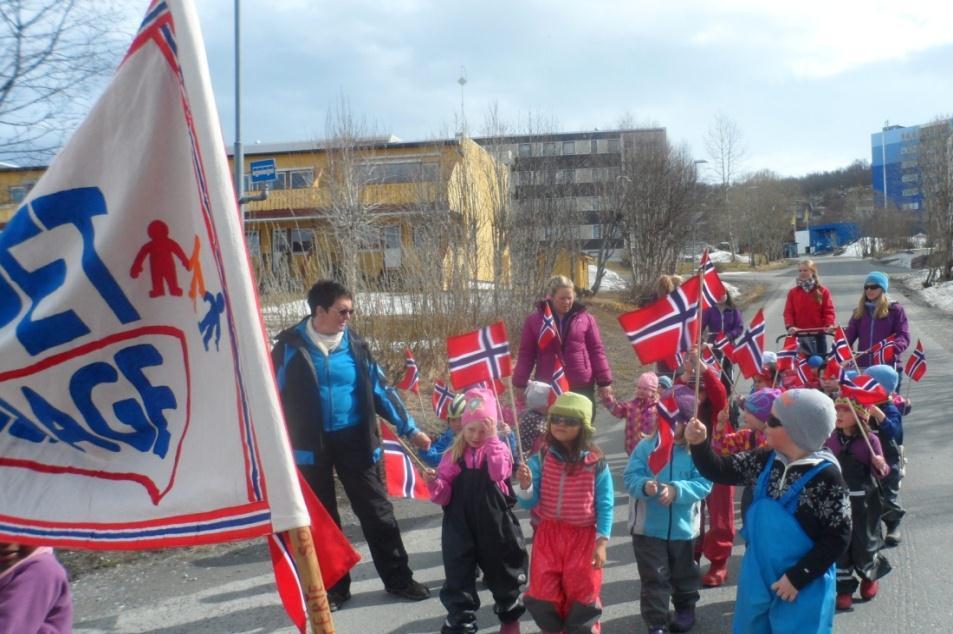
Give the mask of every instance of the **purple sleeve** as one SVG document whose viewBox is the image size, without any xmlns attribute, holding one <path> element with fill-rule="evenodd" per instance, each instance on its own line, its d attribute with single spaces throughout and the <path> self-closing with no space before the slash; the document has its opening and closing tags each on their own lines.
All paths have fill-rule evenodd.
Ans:
<svg viewBox="0 0 953 634">
<path fill-rule="evenodd" d="M 591 314 L 587 314 L 589 321 L 589 327 L 586 332 L 586 345 L 593 371 L 594 378 L 597 385 L 601 387 L 611 385 L 613 379 L 605 352 L 596 320 Z"/>
<path fill-rule="evenodd" d="M 70 631 L 72 620 L 72 603 L 65 571 L 52 554 L 39 554 L 20 564 L 23 569 L 12 572 L 9 577 L 0 582 L 0 632 L 33 632 L 53 634 Z"/>
<path fill-rule="evenodd" d="M 895 334 L 895 348 L 898 355 L 904 352 L 908 347 L 910 342 L 909 327 L 905 311 L 900 304 L 893 304 L 896 311 L 896 321 L 893 334 Z"/>
<path fill-rule="evenodd" d="M 534 333 L 535 312 L 527 316 L 521 334 L 516 366 L 513 372 L 512 383 L 515 388 L 526 389 L 530 374 L 536 362 L 538 344 L 539 326 L 536 327 Z"/>
<path fill-rule="evenodd" d="M 738 309 L 730 309 L 733 316 L 732 320 L 733 324 L 726 334 L 733 342 L 742 334 L 743 328 L 743 322 L 741 314 Z"/>
</svg>

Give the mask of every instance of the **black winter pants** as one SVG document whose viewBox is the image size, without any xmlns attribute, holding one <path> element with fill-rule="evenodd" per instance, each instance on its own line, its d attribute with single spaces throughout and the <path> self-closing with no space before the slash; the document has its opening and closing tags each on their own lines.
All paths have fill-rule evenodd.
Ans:
<svg viewBox="0 0 953 634">
<path fill-rule="evenodd" d="M 371 463 L 366 431 L 360 424 L 337 432 L 325 433 L 323 450 L 315 455 L 315 465 L 300 465 L 301 472 L 337 525 L 342 526 L 337 507 L 333 474 L 335 470 L 353 509 L 359 521 L 376 569 L 386 588 L 404 588 L 412 579 L 412 572 L 408 565 L 408 557 L 402 541 L 399 528 L 381 476 L 380 465 Z M 328 591 L 344 593 L 349 591 L 351 580 L 349 573 Z"/>
<path fill-rule="evenodd" d="M 671 601 L 676 611 L 681 611 L 694 607 L 699 598 L 700 577 L 698 566 L 694 558 L 694 540 L 666 540 L 640 535 L 633 535 L 633 544 L 641 585 L 640 609 L 643 620 L 648 628 L 667 628 L 669 623 L 669 602 Z"/>
</svg>

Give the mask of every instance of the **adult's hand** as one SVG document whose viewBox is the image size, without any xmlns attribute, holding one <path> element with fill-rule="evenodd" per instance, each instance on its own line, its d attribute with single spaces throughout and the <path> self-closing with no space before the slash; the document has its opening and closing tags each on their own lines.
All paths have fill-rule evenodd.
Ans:
<svg viewBox="0 0 953 634">
<path fill-rule="evenodd" d="M 794 335 L 797 331 L 797 329 L 793 326 L 791 326 L 787 328 L 787 334 L 790 335 Z"/>
<path fill-rule="evenodd" d="M 411 440 L 412 444 L 421 450 L 426 451 L 430 449 L 431 443 L 431 439 L 427 435 L 422 432 L 418 430 L 412 437 Z"/>
<path fill-rule="evenodd" d="M 697 445 L 703 443 L 707 437 L 707 430 L 704 424 L 697 418 L 692 418 L 686 426 L 685 431 L 685 440 L 691 445 Z"/>
<path fill-rule="evenodd" d="M 611 400 L 613 393 L 612 386 L 610 385 L 598 387 L 598 395 L 600 399 L 604 401 Z"/>
</svg>

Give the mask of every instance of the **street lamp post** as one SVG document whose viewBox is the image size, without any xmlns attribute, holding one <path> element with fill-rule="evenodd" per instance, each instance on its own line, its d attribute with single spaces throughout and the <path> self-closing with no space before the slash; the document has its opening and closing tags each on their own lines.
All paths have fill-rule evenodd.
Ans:
<svg viewBox="0 0 953 634">
<path fill-rule="evenodd" d="M 692 269 L 695 270 L 695 259 L 697 252 L 696 236 L 697 226 L 701 219 L 703 212 L 699 211 L 694 216 L 692 224 Z M 698 166 L 701 164 L 706 164 L 709 162 L 705 159 L 693 160 L 693 168 L 695 172 L 695 183 L 696 189 L 698 184 Z"/>
</svg>

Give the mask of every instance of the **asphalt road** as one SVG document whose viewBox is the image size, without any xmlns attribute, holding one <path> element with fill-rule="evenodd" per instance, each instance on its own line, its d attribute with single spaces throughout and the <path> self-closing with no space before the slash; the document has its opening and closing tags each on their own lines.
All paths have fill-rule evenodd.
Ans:
<svg viewBox="0 0 953 634">
<path fill-rule="evenodd" d="M 928 356 L 929 373 L 909 391 L 915 411 L 905 420 L 906 448 L 909 462 L 901 496 L 907 511 L 901 545 L 886 552 L 895 569 L 882 581 L 880 595 L 871 603 L 856 603 L 853 611 L 836 615 L 836 632 L 953 632 L 953 602 L 947 597 L 953 571 L 953 547 L 950 542 L 953 513 L 951 442 L 947 417 L 953 410 L 951 351 L 953 319 L 907 298 L 896 283 L 890 295 L 903 302 L 910 320 L 912 339 L 921 338 Z M 292 632 L 274 591 L 268 555 L 263 543 L 244 543 L 158 554 L 138 562 L 84 575 L 73 584 L 77 632 L 188 633 Z M 428 502 L 400 501 L 395 505 L 416 578 L 430 587 L 435 598 L 418 603 L 403 602 L 384 593 L 353 517 L 345 519 L 345 530 L 365 558 L 353 571 L 352 601 L 333 615 L 338 632 L 352 634 L 438 632 L 445 614 L 437 597 L 443 576 L 440 552 L 440 510 Z M 605 450 L 616 481 L 616 510 L 602 594 L 605 607 L 603 633 L 640 632 L 644 627 L 638 612 L 639 581 L 630 539 L 625 533 L 627 499 L 620 483 L 626 460 L 622 448 L 622 423 L 600 411 L 597 420 L 600 446 Z M 878 266 L 868 261 L 830 257 L 819 262 L 820 279 L 831 288 L 841 323 L 845 323 L 859 296 L 865 274 Z M 742 547 L 736 546 L 726 586 L 703 590 L 697 609 L 699 634 L 729 632 Z M 768 285 L 764 300 L 769 348 L 782 329 L 781 316 L 785 294 L 793 279 L 792 269 L 754 276 Z M 489 591 L 483 590 L 479 619 L 483 632 L 497 631 Z M 527 616 L 523 619 L 523 632 L 538 631 Z M 617 393 L 626 395 L 631 387 L 618 385 Z M 754 306 L 745 311 L 748 319 L 754 314 Z M 904 269 L 881 269 L 902 274 Z"/>
</svg>

